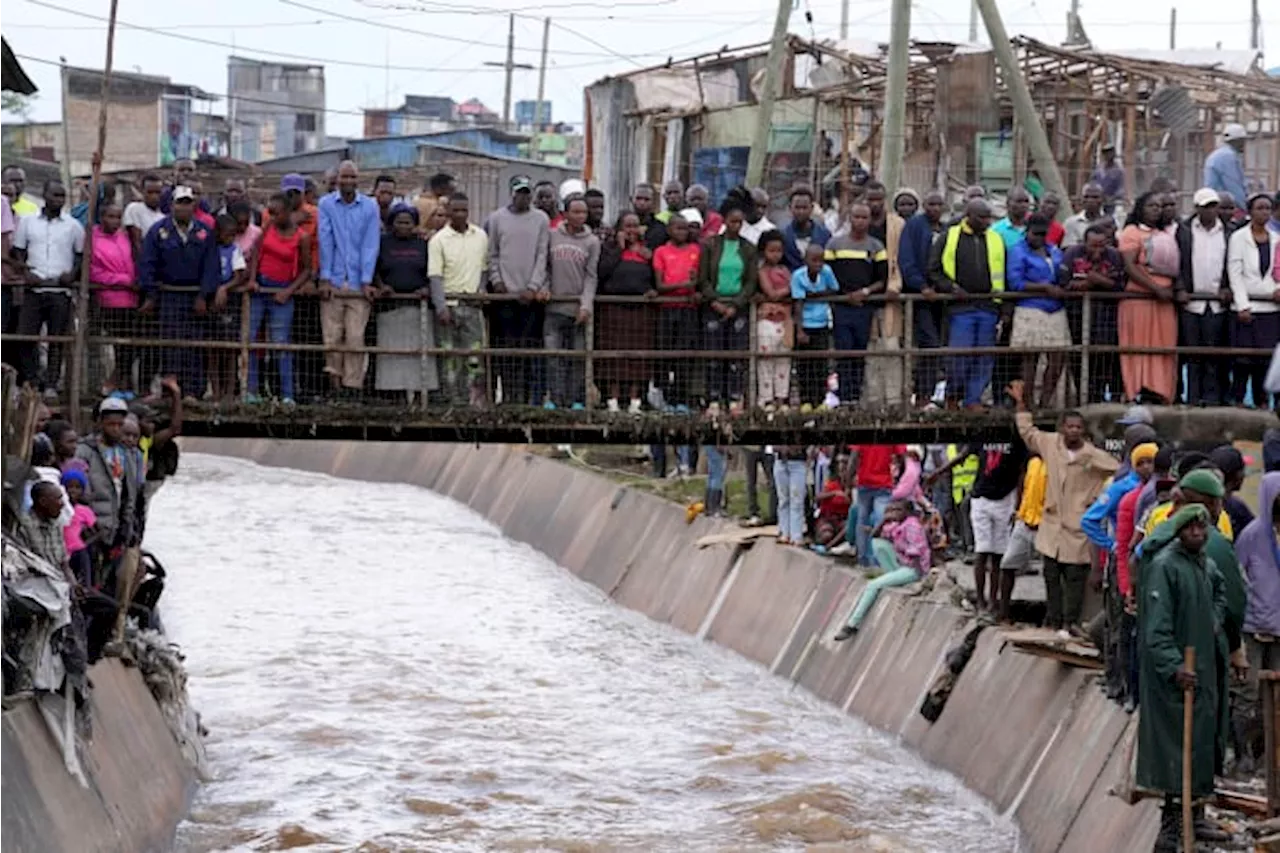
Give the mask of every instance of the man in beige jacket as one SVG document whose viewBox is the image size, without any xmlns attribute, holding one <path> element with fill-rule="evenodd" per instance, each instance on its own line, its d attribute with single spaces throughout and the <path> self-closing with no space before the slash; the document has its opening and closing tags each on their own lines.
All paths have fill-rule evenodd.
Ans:
<svg viewBox="0 0 1280 853">
<path fill-rule="evenodd" d="M 1036 428 L 1025 402 L 1023 381 L 1015 380 L 1007 390 L 1017 407 L 1016 422 L 1019 433 L 1030 451 L 1043 459 L 1047 472 L 1047 482 L 1042 520 L 1035 539 L 1036 550 L 1043 556 L 1047 607 L 1046 626 L 1083 633 L 1080 627 L 1085 589 L 1092 561 L 1092 547 L 1081 527 L 1082 517 L 1119 466 L 1119 460 L 1086 440 L 1086 424 L 1080 412 L 1068 411 L 1060 417 L 1057 433 L 1045 433 Z"/>
</svg>

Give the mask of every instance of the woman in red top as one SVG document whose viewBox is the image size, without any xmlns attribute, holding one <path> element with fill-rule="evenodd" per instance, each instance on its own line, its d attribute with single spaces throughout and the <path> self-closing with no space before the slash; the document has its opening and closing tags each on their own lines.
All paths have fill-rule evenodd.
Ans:
<svg viewBox="0 0 1280 853">
<path fill-rule="evenodd" d="M 762 234 L 758 241 L 758 253 L 762 259 L 758 275 L 758 289 L 763 299 L 757 312 L 757 348 L 762 353 L 788 353 L 794 345 L 794 331 L 791 314 L 790 272 L 783 262 L 784 240 L 780 231 L 773 229 Z M 791 364 L 788 358 L 760 359 L 758 366 L 757 389 L 758 405 L 766 407 L 787 405 L 789 401 Z"/>
<path fill-rule="evenodd" d="M 654 250 L 653 265 L 657 295 L 669 299 L 660 304 L 657 317 L 656 349 L 663 351 L 696 350 L 699 341 L 698 315 L 694 284 L 697 276 L 701 252 L 699 244 L 690 240 L 690 226 L 682 216 L 674 213 L 666 225 L 670 241 Z M 662 389 L 666 403 L 675 406 L 678 412 L 687 412 L 692 398 L 692 359 L 660 359 L 658 366 L 657 385 Z"/>
<path fill-rule="evenodd" d="M 292 209 L 285 195 L 278 192 L 271 196 L 268 206 L 270 221 L 265 225 L 252 258 L 248 285 L 251 293 L 249 340 L 256 339 L 265 317 L 269 327 L 269 338 L 272 343 L 290 344 L 294 309 L 293 295 L 307 280 L 311 272 L 310 245 L 294 220 Z M 280 396 L 285 404 L 292 405 L 294 401 L 293 356 L 291 352 L 281 350 L 271 356 L 277 365 L 280 381 Z M 245 402 L 256 402 L 258 398 L 258 376 L 260 353 L 254 352 L 250 357 Z"/>
</svg>

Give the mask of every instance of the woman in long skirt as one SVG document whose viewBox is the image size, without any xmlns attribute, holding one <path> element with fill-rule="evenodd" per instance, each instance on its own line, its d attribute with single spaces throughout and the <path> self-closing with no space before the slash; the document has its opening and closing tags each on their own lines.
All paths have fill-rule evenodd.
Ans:
<svg viewBox="0 0 1280 853">
<path fill-rule="evenodd" d="M 387 349 L 416 349 L 434 347 L 433 325 L 422 313 L 428 311 L 427 243 L 417 231 L 419 218 L 416 208 L 404 203 L 393 206 L 390 212 L 390 227 L 382 237 L 375 281 L 383 295 L 401 297 L 383 301 L 377 316 L 377 347 Z M 436 358 L 410 354 L 381 354 L 377 357 L 375 386 L 379 392 L 403 392 L 407 403 L 412 404 L 416 394 L 438 390 Z"/>
<path fill-rule="evenodd" d="M 646 247 L 638 216 L 632 212 L 626 212 L 619 218 L 613 238 L 602 245 L 598 270 L 598 296 L 645 296 L 653 287 L 652 251 Z M 650 350 L 654 348 L 656 329 L 656 307 L 648 304 L 621 304 L 604 302 L 596 306 L 596 350 Z M 595 373 L 610 410 L 617 410 L 624 392 L 629 400 L 629 412 L 640 412 L 643 395 L 652 376 L 650 362 L 646 359 L 622 359 L 602 358 L 596 360 Z"/>
<path fill-rule="evenodd" d="M 1173 350 L 1177 343 L 1177 319 L 1172 284 L 1178 272 L 1180 255 L 1176 238 L 1164 220 L 1161 194 L 1149 192 L 1139 197 L 1118 240 L 1118 247 L 1124 259 L 1128 281 L 1125 291 L 1146 297 L 1123 299 L 1118 308 L 1119 342 L 1121 347 L 1156 347 L 1170 349 L 1166 354 L 1121 354 L 1120 360 L 1125 396 L 1128 401 L 1152 398 L 1151 402 L 1170 403 L 1174 399 L 1177 357 Z"/>
</svg>

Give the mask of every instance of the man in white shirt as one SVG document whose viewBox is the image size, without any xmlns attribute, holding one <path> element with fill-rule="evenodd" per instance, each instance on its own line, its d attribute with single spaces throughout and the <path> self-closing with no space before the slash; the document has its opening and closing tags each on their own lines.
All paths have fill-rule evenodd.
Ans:
<svg viewBox="0 0 1280 853">
<path fill-rule="evenodd" d="M 18 320 L 18 335 L 38 335 L 45 326 L 49 336 L 62 336 L 71 328 L 72 310 L 72 287 L 79 278 L 85 235 L 83 227 L 65 211 L 66 191 L 60 181 L 47 181 L 44 187 L 44 207 L 40 214 L 22 217 L 19 221 L 12 240 L 13 257 L 26 265 L 25 281 L 28 286 Z M 48 396 L 56 397 L 60 383 L 63 344 L 49 343 L 46 373 L 41 374 L 37 343 L 25 343 L 20 361 L 20 382 L 33 382 Z"/>
<path fill-rule="evenodd" d="M 1231 299 L 1226 274 L 1227 232 L 1219 216 L 1219 194 L 1211 188 L 1200 188 L 1193 196 L 1196 213 L 1179 224 L 1177 233 L 1181 259 L 1181 273 L 1175 290 L 1179 307 L 1180 339 L 1184 347 L 1226 347 L 1228 332 L 1226 306 Z M 1189 354 L 1182 359 L 1187 372 L 1187 402 L 1192 405 L 1223 406 L 1229 391 L 1230 360 L 1224 357 Z"/>
<path fill-rule="evenodd" d="M 767 214 L 770 198 L 767 192 L 762 187 L 757 187 L 751 190 L 752 209 L 744 211 L 744 222 L 739 235 L 753 245 L 758 245 L 758 239 L 767 231 L 776 230 L 777 226 L 768 219 Z"/>
<path fill-rule="evenodd" d="M 136 259 L 140 253 L 143 240 L 151 227 L 166 216 L 160 207 L 164 188 L 163 180 L 157 175 L 147 174 L 140 180 L 143 200 L 129 203 L 123 212 L 122 223 L 130 237 Z"/>
</svg>

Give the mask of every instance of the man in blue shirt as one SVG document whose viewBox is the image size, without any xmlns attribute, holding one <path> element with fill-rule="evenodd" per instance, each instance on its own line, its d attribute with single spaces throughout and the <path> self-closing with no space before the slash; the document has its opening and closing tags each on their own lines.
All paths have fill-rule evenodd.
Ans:
<svg viewBox="0 0 1280 853">
<path fill-rule="evenodd" d="M 944 316 L 942 303 L 933 301 L 936 293 L 928 279 L 929 254 L 934 240 L 943 229 L 942 217 L 946 207 L 945 197 L 939 192 L 933 190 L 924 196 L 921 210 L 907 220 L 899 243 L 898 264 L 902 275 L 904 292 L 923 294 L 927 301 L 915 303 L 913 317 L 914 337 L 916 346 L 922 349 L 940 347 Z M 940 376 L 940 360 L 934 357 L 922 356 L 917 359 L 914 381 L 916 405 L 922 407 L 929 403 Z"/>
<path fill-rule="evenodd" d="M 372 286 L 381 238 L 379 208 L 375 199 L 358 192 L 359 169 L 349 160 L 339 164 L 337 176 L 338 191 L 323 197 L 319 204 L 319 222 L 321 322 L 325 353 L 325 372 L 329 374 L 334 390 L 339 396 L 358 397 L 363 386 L 367 367 L 367 357 L 364 353 L 332 351 L 340 347 L 362 347 L 376 289 Z"/>
<path fill-rule="evenodd" d="M 1205 186 L 1220 192 L 1228 192 L 1237 200 L 1247 198 L 1248 194 L 1246 187 L 1242 156 L 1247 136 L 1245 128 L 1238 124 L 1228 124 L 1223 131 L 1221 144 L 1205 159 L 1203 177 Z"/>
<path fill-rule="evenodd" d="M 152 226 L 143 240 L 139 266 L 139 282 L 145 297 L 141 312 L 148 315 L 159 309 L 159 335 L 164 340 L 203 340 L 208 297 L 215 295 L 219 282 L 219 266 L 216 237 L 212 230 L 194 217 L 195 194 L 192 188 L 180 185 L 173 188 L 171 212 Z M 191 347 L 167 347 L 161 351 L 161 372 L 167 378 L 176 379 L 184 393 L 198 397 L 203 394 L 205 382 L 201 359 L 203 350 Z"/>
</svg>

